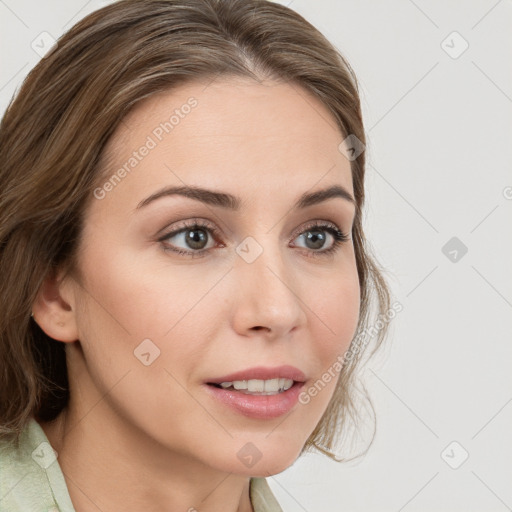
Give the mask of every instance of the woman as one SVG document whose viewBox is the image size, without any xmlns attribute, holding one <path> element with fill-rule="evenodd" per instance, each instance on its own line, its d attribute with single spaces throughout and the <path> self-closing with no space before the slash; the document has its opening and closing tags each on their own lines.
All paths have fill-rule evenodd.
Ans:
<svg viewBox="0 0 512 512">
<path fill-rule="evenodd" d="M 369 323 L 372 296 L 381 314 L 389 308 L 386 284 L 365 246 L 362 224 L 364 193 L 364 133 L 356 81 L 348 64 L 317 30 L 292 10 L 263 0 L 124 0 L 90 14 L 59 39 L 55 47 L 30 73 L 1 123 L 0 273 L 2 280 L 0 327 L 1 510 L 120 510 L 281 511 L 264 478 L 285 470 L 305 451 L 315 448 L 330 456 L 347 419 L 357 413 L 353 401 L 354 371 L 369 342 L 361 337 Z M 377 336 L 377 347 L 386 333 L 383 328 Z"/>
</svg>

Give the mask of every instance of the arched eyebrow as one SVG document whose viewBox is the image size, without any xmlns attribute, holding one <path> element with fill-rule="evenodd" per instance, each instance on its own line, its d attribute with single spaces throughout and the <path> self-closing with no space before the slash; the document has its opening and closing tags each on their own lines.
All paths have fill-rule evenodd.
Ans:
<svg viewBox="0 0 512 512">
<path fill-rule="evenodd" d="M 237 211 L 241 210 L 242 202 L 240 198 L 226 192 L 216 191 L 194 186 L 172 186 L 161 189 L 143 200 L 137 205 L 136 210 L 140 209 L 157 200 L 163 197 L 178 195 L 197 200 L 209 205 Z M 313 192 L 307 192 L 301 195 L 294 204 L 293 208 L 298 209 L 302 209 L 322 202 L 334 198 L 341 198 L 355 205 L 355 200 L 351 194 L 341 185 L 334 185 L 330 187 Z"/>
</svg>

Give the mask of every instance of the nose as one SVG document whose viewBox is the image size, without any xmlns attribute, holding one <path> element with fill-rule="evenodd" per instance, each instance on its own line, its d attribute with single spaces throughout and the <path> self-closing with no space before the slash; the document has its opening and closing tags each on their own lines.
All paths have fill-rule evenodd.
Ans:
<svg viewBox="0 0 512 512">
<path fill-rule="evenodd" d="M 261 253 L 252 261 L 244 256 L 243 252 L 235 259 L 234 268 L 232 272 L 236 289 L 234 296 L 234 315 L 233 319 L 234 329 L 240 334 L 246 336 L 264 336 L 269 339 L 283 339 L 293 330 L 305 324 L 306 316 L 301 298 L 303 292 L 300 288 L 300 281 L 293 269 L 286 260 L 278 247 L 270 247 L 271 243 L 276 244 L 268 240 Z M 253 246 L 249 245 L 250 250 L 257 250 L 253 240 Z"/>
</svg>

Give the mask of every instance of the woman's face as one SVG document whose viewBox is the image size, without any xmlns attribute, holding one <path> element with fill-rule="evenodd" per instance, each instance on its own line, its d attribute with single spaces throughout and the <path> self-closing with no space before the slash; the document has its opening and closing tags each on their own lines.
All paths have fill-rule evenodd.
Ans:
<svg viewBox="0 0 512 512">
<path fill-rule="evenodd" d="M 223 471 L 256 476 L 275 474 L 292 464 L 326 409 L 339 377 L 337 373 L 307 400 L 297 401 L 299 393 L 311 387 L 348 347 L 357 327 L 360 293 L 351 233 L 355 206 L 342 192 L 315 202 L 315 193 L 337 185 L 353 197 L 350 161 L 337 149 L 343 138 L 327 108 L 299 87 L 273 82 L 260 83 L 238 79 L 223 79 L 209 83 L 194 83 L 147 99 L 127 116 L 108 144 L 107 177 L 98 187 L 86 212 L 79 262 L 83 282 L 66 281 L 79 341 L 69 358 L 72 394 L 89 405 L 101 396 L 104 415 L 119 419 L 119 425 L 164 449 Z M 174 187 L 209 190 L 193 194 L 161 193 Z M 348 240 L 336 241 L 336 230 L 348 235 Z M 278 392 L 276 388 L 291 385 L 290 390 Z M 305 193 L 312 198 L 297 204 Z"/>
</svg>

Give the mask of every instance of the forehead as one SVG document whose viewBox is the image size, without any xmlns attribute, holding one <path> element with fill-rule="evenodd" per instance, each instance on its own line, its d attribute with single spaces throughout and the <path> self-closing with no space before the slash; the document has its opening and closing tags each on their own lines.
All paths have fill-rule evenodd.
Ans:
<svg viewBox="0 0 512 512">
<path fill-rule="evenodd" d="M 260 192 L 262 200 L 267 200 L 269 192 L 289 191 L 294 198 L 317 184 L 321 188 L 339 183 L 353 194 L 350 162 L 337 148 L 344 138 L 333 116 L 322 102 L 298 85 L 272 81 L 262 82 L 237 78 L 224 79 L 205 82 L 194 82 L 152 96 L 140 103 L 126 116 L 107 146 L 107 178 L 121 168 L 125 167 L 122 182 L 115 186 L 115 195 L 130 195 L 137 204 L 143 196 L 153 193 L 156 187 L 175 184 L 229 189 L 238 195 L 254 195 Z"/>
</svg>

